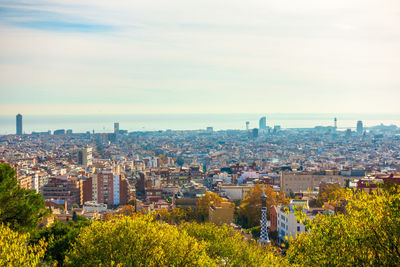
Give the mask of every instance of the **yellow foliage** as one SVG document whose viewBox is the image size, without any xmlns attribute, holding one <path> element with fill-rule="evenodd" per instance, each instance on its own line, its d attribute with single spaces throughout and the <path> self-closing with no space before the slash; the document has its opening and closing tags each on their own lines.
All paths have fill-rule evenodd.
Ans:
<svg viewBox="0 0 400 267">
<path fill-rule="evenodd" d="M 66 258 L 66 266 L 97 266 L 101 265 L 105 266 L 122 264 L 122 266 L 212 266 L 216 263 L 206 255 L 203 244 L 197 241 L 185 232 L 179 232 L 177 227 L 156 222 L 151 215 L 136 215 L 132 216 L 123 216 L 115 217 L 107 221 L 95 221 L 80 234 L 72 250 Z"/>
<path fill-rule="evenodd" d="M 191 236 L 204 243 L 208 255 L 219 263 L 224 266 L 255 266 L 259 267 L 264 266 L 286 266 L 287 261 L 279 255 L 277 250 L 271 246 L 262 247 L 255 241 L 248 241 L 237 231 L 225 224 L 224 223 L 221 227 L 211 223 L 184 223 L 178 228 L 182 231 L 186 231 Z"/>
<path fill-rule="evenodd" d="M 188 212 L 182 209 L 178 208 L 174 208 L 169 211 L 170 210 L 164 209 L 158 210 L 153 213 L 155 219 L 159 219 L 170 224 L 178 224 L 182 221 L 184 221 L 188 219 Z"/>
<path fill-rule="evenodd" d="M 317 204 L 321 207 L 324 203 L 328 203 L 333 206 L 336 206 L 338 202 L 339 202 L 346 199 L 347 195 L 346 191 L 349 189 L 346 189 L 342 188 L 337 184 L 330 184 L 326 185 L 317 198 Z"/>
<path fill-rule="evenodd" d="M 12 230 L 7 226 L 0 224 L 0 266 L 38 266 L 44 256 L 47 245 L 42 239 L 37 245 L 28 245 L 30 234 L 21 234 Z"/>
<path fill-rule="evenodd" d="M 198 211 L 199 214 L 204 216 L 205 219 L 208 218 L 209 213 L 209 209 L 212 204 L 218 206 L 225 200 L 213 192 L 206 192 L 204 196 L 198 199 L 197 203 L 196 203 Z"/>
<path fill-rule="evenodd" d="M 290 262 L 302 266 L 399 266 L 400 260 L 400 187 L 396 186 L 385 190 L 379 189 L 372 194 L 364 192 L 353 192 L 348 190 L 344 196 L 348 203 L 344 214 L 337 214 L 333 216 L 319 215 L 312 221 L 306 219 L 305 224 L 310 233 L 301 233 L 297 238 L 290 241 L 289 249 L 287 255 Z"/>
<path fill-rule="evenodd" d="M 269 211 L 273 205 L 288 205 L 290 200 L 285 197 L 285 193 L 283 191 L 279 192 L 274 191 L 271 187 L 261 184 L 257 184 L 246 192 L 245 196 L 241 203 L 239 210 L 239 214 L 242 218 L 246 218 L 248 227 L 252 227 L 258 225 L 260 220 L 261 212 L 261 196 L 265 193 L 266 197 L 267 215 L 269 218 Z"/>
</svg>

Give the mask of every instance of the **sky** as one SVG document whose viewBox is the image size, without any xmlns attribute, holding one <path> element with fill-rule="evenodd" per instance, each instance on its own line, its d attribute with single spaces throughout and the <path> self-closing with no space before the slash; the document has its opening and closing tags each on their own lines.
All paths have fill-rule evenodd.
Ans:
<svg viewBox="0 0 400 267">
<path fill-rule="evenodd" d="M 249 0 L 245 1 L 231 0 L 156 0 L 150 1 L 102 0 L 0 1 L 0 114 L 106 114 L 129 113 L 400 113 L 400 0 Z"/>
</svg>

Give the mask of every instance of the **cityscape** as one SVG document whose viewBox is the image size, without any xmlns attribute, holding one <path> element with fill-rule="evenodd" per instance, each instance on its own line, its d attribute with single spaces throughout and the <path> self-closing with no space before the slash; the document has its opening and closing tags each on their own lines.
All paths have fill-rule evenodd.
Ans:
<svg viewBox="0 0 400 267">
<path fill-rule="evenodd" d="M 236 266 L 400 266 L 400 78 L 398 71 L 400 64 L 400 2 L 371 0 L 335 1 L 296 0 L 287 2 L 269 0 L 231 1 L 215 0 L 191 1 L 172 0 L 166 1 L 14 0 L 0 0 L 0 266 L 94 266 Z"/>
<path fill-rule="evenodd" d="M 257 240 L 260 244 L 279 247 L 287 242 L 288 237 L 296 238 L 299 234 L 308 232 L 305 225 L 295 217 L 295 206 L 301 204 L 307 217 L 312 220 L 318 214 L 341 212 L 341 205 L 317 204 L 324 190 L 329 191 L 330 186 L 373 192 L 382 181 L 400 184 L 400 130 L 396 125 L 387 126 L 381 125 L 365 128 L 362 121 L 356 121 L 356 130 L 337 130 L 337 118 L 332 118 L 332 126 L 308 128 L 283 129 L 279 126 L 269 126 L 267 116 L 260 117 L 258 128 L 249 128 L 249 123 L 245 121 L 246 130 L 226 130 L 214 131 L 212 125 L 201 130 L 172 131 L 143 131 L 129 132 L 118 122 L 113 123 L 113 133 L 75 133 L 71 130 L 59 129 L 52 131 L 23 134 L 23 115 L 16 114 L 16 134 L 0 136 L 1 162 L 9 164 L 16 170 L 16 179 L 21 187 L 41 194 L 56 220 L 63 221 L 73 221 L 75 215 L 90 220 L 103 220 L 131 205 L 136 212 L 151 214 L 178 209 L 193 212 L 193 219 L 219 225 L 228 224 L 250 240 Z M 258 186 L 265 186 L 286 197 L 284 201 L 268 207 L 256 205 L 249 207 L 252 211 L 259 209 L 259 220 L 251 221 L 241 211 L 243 201 Z M 221 201 L 210 201 L 206 212 L 200 213 L 200 200 L 205 198 L 210 193 Z M 259 226 L 258 233 L 249 234 L 246 229 Z M 285 211 L 284 207 L 289 207 L 289 212 Z"/>
</svg>

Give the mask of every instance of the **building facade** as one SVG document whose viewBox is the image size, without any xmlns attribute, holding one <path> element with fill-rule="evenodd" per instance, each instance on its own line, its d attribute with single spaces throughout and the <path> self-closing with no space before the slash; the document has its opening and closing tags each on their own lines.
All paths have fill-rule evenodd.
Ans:
<svg viewBox="0 0 400 267">
<path fill-rule="evenodd" d="M 51 201 L 57 204 L 61 205 L 65 205 L 69 207 L 75 204 L 80 204 L 80 197 L 79 182 L 76 177 L 58 176 L 48 178 L 48 183 L 41 188 L 41 193 L 44 199 L 48 201 Z"/>
<path fill-rule="evenodd" d="M 267 126 L 266 125 L 266 117 L 264 116 L 265 117 L 261 117 L 259 121 L 259 129 L 262 130 L 266 130 Z"/>
<path fill-rule="evenodd" d="M 301 233 L 306 232 L 306 229 L 303 223 L 300 223 L 296 218 L 294 210 L 295 206 L 301 206 L 303 211 L 305 211 L 309 209 L 308 205 L 308 201 L 298 200 L 292 200 L 289 206 L 277 206 L 277 213 L 276 222 L 278 234 L 280 240 L 285 241 L 285 236 L 289 237 L 290 236 L 294 238 Z"/>
<path fill-rule="evenodd" d="M 85 148 L 78 150 L 77 157 L 77 163 L 78 165 L 87 166 L 91 166 L 93 163 L 92 148 L 87 146 Z"/>
<path fill-rule="evenodd" d="M 288 172 L 281 172 L 281 181 L 280 185 L 282 191 L 288 192 L 292 191 L 293 192 L 305 192 L 309 190 L 316 191 L 322 182 L 327 183 L 338 183 L 343 188 L 346 184 L 346 180 L 353 180 L 362 178 L 360 177 L 348 177 L 340 175 L 336 175 L 326 174 L 328 175 L 320 174 L 316 174 L 305 172 L 294 173 Z"/>
<path fill-rule="evenodd" d="M 17 114 L 16 117 L 16 134 L 18 135 L 22 135 L 23 128 L 22 123 L 22 116 L 21 114 Z"/>
<path fill-rule="evenodd" d="M 362 134 L 363 132 L 363 125 L 362 121 L 358 121 L 357 124 L 357 132 L 358 134 Z"/>
<path fill-rule="evenodd" d="M 109 206 L 113 206 L 124 205 L 128 203 L 128 181 L 119 174 L 115 174 L 114 172 L 110 171 L 101 171 L 101 172 L 93 174 L 85 181 L 83 183 L 85 187 L 83 190 L 84 193 L 82 202 L 84 203 L 87 201 L 93 201 L 97 203 L 103 203 Z"/>
</svg>

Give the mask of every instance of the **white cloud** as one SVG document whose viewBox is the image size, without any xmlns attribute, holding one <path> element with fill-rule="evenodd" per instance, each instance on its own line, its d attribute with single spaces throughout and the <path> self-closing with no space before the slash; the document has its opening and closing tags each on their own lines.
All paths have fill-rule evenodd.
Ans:
<svg viewBox="0 0 400 267">
<path fill-rule="evenodd" d="M 0 12 L 7 12 L 0 21 L 0 91 L 5 97 L 1 102 L 1 114 L 12 114 L 23 109 L 28 113 L 44 113 L 55 105 L 64 107 L 59 113 L 77 113 L 83 110 L 87 113 L 144 112 L 244 112 L 248 113 L 277 112 L 371 112 L 370 106 L 381 112 L 398 112 L 396 100 L 400 97 L 400 78 L 397 72 L 400 66 L 400 37 L 396 27 L 400 22 L 398 1 L 385 1 L 385 5 L 379 0 L 335 1 L 306 0 L 281 1 L 80 1 L 43 1 L 28 5 L 24 2 L 0 2 Z M 35 24 L 16 24 L 21 19 Z M 127 99 L 132 99 L 133 105 L 126 104 Z"/>
</svg>

